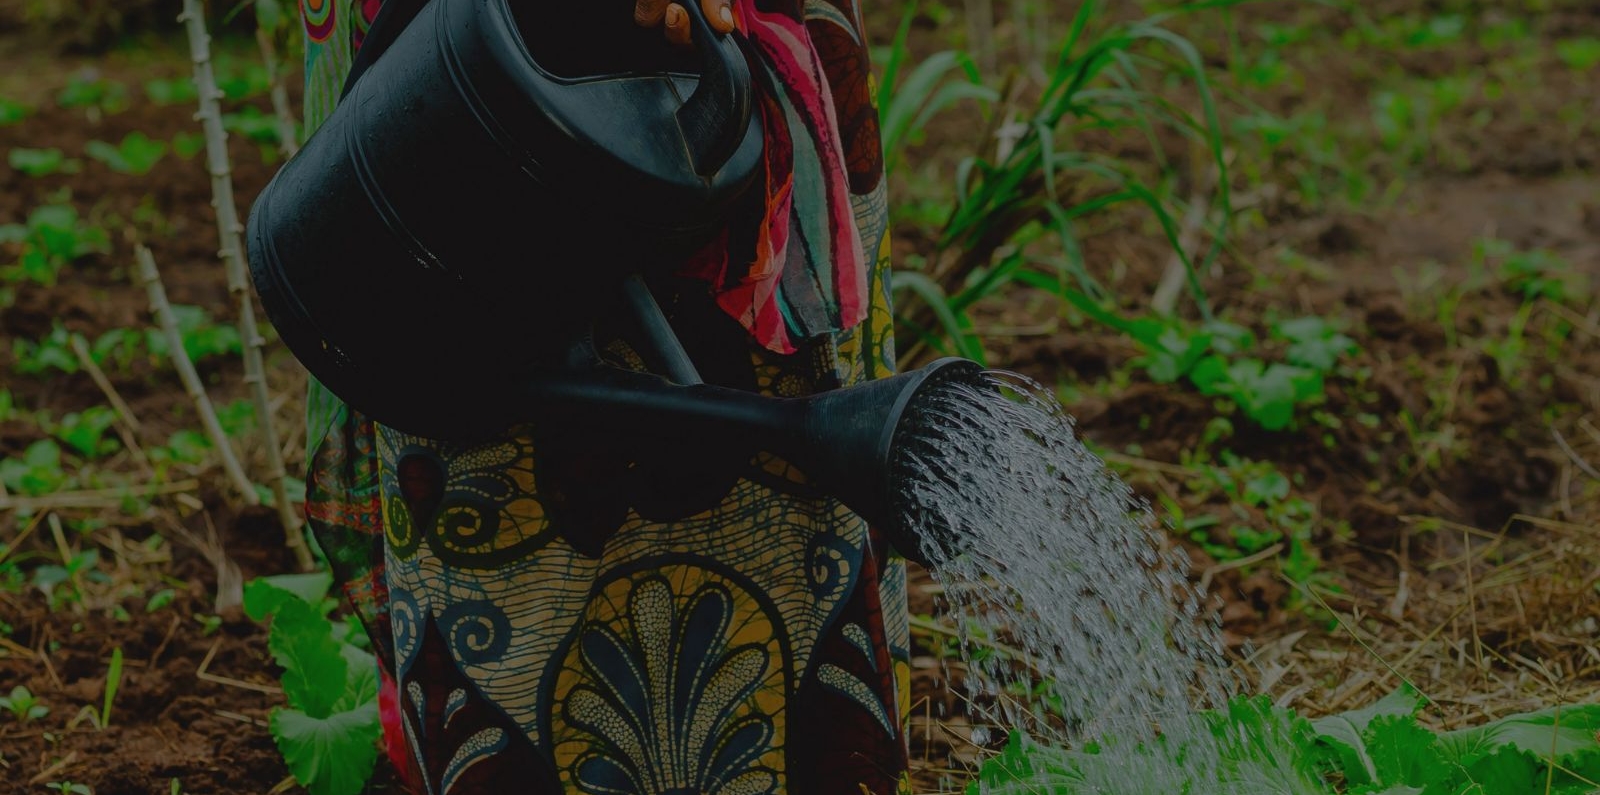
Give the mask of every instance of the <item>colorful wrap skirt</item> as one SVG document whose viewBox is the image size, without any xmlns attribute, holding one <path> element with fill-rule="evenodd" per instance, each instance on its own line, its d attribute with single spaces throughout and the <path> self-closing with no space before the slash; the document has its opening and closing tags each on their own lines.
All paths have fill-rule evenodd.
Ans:
<svg viewBox="0 0 1600 795">
<path fill-rule="evenodd" d="M 728 457 L 708 446 L 647 467 L 597 454 L 530 423 L 487 443 L 455 444 L 412 436 L 372 423 L 313 382 L 309 406 L 308 520 L 348 600 L 369 630 L 382 667 L 385 743 L 404 780 L 417 793 L 724 793 L 892 793 L 906 790 L 909 637 L 905 566 L 873 529 L 774 455 Z M 798 396 L 888 375 L 893 369 L 882 158 L 858 9 L 852 0 L 735 0 L 738 27 L 754 46 L 767 144 L 765 181 L 723 235 L 656 291 L 708 381 L 773 395 Z M 379 0 L 300 0 L 309 49 L 305 116 L 311 129 L 331 112 L 353 55 L 379 7 Z M 600 353 L 614 365 L 639 366 L 629 345 L 601 331 Z M 727 476 L 705 490 L 711 468 Z"/>
</svg>

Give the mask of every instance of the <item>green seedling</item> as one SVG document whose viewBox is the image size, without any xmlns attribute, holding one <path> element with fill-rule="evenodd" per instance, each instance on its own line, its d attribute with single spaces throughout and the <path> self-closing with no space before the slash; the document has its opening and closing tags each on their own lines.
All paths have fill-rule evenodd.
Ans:
<svg viewBox="0 0 1600 795">
<path fill-rule="evenodd" d="M 26 723 L 42 718 L 49 713 L 49 708 L 38 700 L 26 687 L 18 685 L 11 689 L 9 696 L 0 696 L 0 708 L 10 712 L 19 722 Z"/>
<path fill-rule="evenodd" d="M 231 102 L 236 102 L 267 94 L 271 89 L 271 76 L 264 65 L 253 59 L 239 60 L 219 55 L 214 61 L 218 88 L 222 90 L 225 99 Z"/>
<path fill-rule="evenodd" d="M 41 439 L 29 445 L 20 457 L 9 456 L 0 460 L 0 481 L 12 492 L 30 496 L 40 496 L 57 490 L 68 481 L 68 475 L 63 471 L 60 447 L 53 439 Z"/>
<path fill-rule="evenodd" d="M 123 84 L 99 77 L 91 72 L 85 72 L 74 76 L 67 85 L 57 96 L 57 104 L 64 108 L 79 108 L 86 109 L 92 118 L 97 118 L 102 113 L 116 113 L 128 107 L 128 90 Z"/>
<path fill-rule="evenodd" d="M 70 374 L 78 371 L 81 366 L 71 348 L 71 333 L 58 323 L 49 335 L 37 341 L 14 339 L 12 349 L 16 372 L 31 375 L 41 374 L 52 370 Z"/>
<path fill-rule="evenodd" d="M 222 617 L 215 615 L 209 615 L 197 614 L 193 617 L 200 626 L 203 637 L 208 637 L 216 633 L 222 627 Z"/>
<path fill-rule="evenodd" d="M 200 307 L 191 305 L 173 305 L 172 310 L 176 318 L 185 351 L 191 360 L 197 363 L 212 356 L 225 355 L 237 355 L 241 350 L 240 339 L 237 329 L 230 325 L 215 323 L 207 312 Z M 165 335 L 151 328 L 146 335 L 145 343 L 152 356 L 159 358 L 167 358 L 169 354 Z"/>
<path fill-rule="evenodd" d="M 8 153 L 7 160 L 10 167 L 31 177 L 41 177 L 66 173 L 77 173 L 81 168 L 81 162 L 75 159 L 67 158 L 59 148 L 34 149 L 19 147 L 13 149 Z"/>
<path fill-rule="evenodd" d="M 1298 410 L 1319 404 L 1324 396 L 1325 380 L 1340 356 L 1355 351 L 1354 342 L 1318 318 L 1284 321 L 1272 327 L 1273 338 L 1289 343 L 1285 354 L 1287 362 L 1268 361 L 1255 353 L 1256 339 L 1249 331 L 1231 323 L 1213 320 L 1194 326 L 1172 317 L 1125 318 L 1097 303 L 1084 294 L 1070 289 L 1063 291 L 1066 300 L 1089 317 L 1126 334 L 1141 346 L 1144 354 L 1134 362 L 1159 384 L 1187 380 L 1205 396 L 1224 398 L 1262 428 L 1276 431 L 1290 427 Z"/>
<path fill-rule="evenodd" d="M 220 425 L 229 437 L 239 437 L 254 430 L 256 423 L 256 415 L 254 403 L 250 399 L 242 398 L 223 404 L 216 404 L 215 411 Z"/>
<path fill-rule="evenodd" d="M 145 613 L 154 613 L 170 605 L 174 600 L 176 596 L 176 591 L 171 588 L 164 588 L 152 593 L 147 602 L 145 609 Z"/>
<path fill-rule="evenodd" d="M 116 647 L 113 651 L 108 670 L 99 723 L 99 728 L 103 729 L 111 725 L 111 716 L 112 706 L 120 684 L 122 673 L 123 654 L 120 647 Z"/>
<path fill-rule="evenodd" d="M 116 411 L 102 406 L 94 406 L 79 412 L 68 413 L 50 431 L 59 440 L 65 443 L 85 459 L 94 459 L 114 451 L 120 447 L 115 439 L 106 438 L 106 434 L 117 421 Z"/>
<path fill-rule="evenodd" d="M 1565 259 L 1551 251 L 1543 249 L 1521 250 L 1509 242 L 1491 238 L 1485 238 L 1476 242 L 1474 248 L 1474 265 L 1494 270 L 1506 287 L 1528 301 L 1543 299 L 1564 304 L 1571 296 L 1586 293 L 1583 275 Z"/>
<path fill-rule="evenodd" d="M 273 116 L 263 113 L 254 106 L 245 106 L 236 112 L 224 114 L 222 118 L 224 130 L 242 135 L 259 144 L 270 146 L 276 146 L 280 140 L 277 121 Z"/>
<path fill-rule="evenodd" d="M 103 252 L 109 249 L 109 237 L 104 230 L 92 225 L 80 218 L 75 208 L 69 204 L 51 204 L 38 207 L 30 213 L 26 224 L 0 224 L 0 245 L 21 243 L 21 253 L 15 264 L 0 268 L 0 282 L 30 281 L 46 286 L 54 286 L 60 272 L 68 263 L 92 253 Z"/>
<path fill-rule="evenodd" d="M 173 463 L 193 465 L 204 462 L 212 448 L 209 440 L 203 433 L 188 429 L 183 429 L 172 433 L 166 445 L 150 449 L 146 452 L 155 463 Z"/>
<path fill-rule="evenodd" d="M 125 136 L 119 145 L 114 145 L 98 140 L 90 141 L 85 147 L 85 152 L 88 156 L 105 164 L 114 171 L 125 174 L 138 175 L 148 174 L 166 154 L 168 146 L 165 142 L 151 139 L 141 131 L 134 131 Z"/>
<path fill-rule="evenodd" d="M 186 160 L 192 159 L 195 155 L 204 150 L 205 140 L 203 133 L 195 133 L 181 132 L 174 135 L 170 143 L 174 154 L 180 158 Z"/>
<path fill-rule="evenodd" d="M 81 603 L 84 594 L 79 580 L 83 575 L 95 576 L 94 568 L 99 560 L 98 550 L 89 549 L 76 552 L 66 559 L 62 565 L 49 564 L 40 566 L 33 571 L 33 585 L 44 593 L 52 611 L 65 603 Z M 60 587 L 64 584 L 70 587 L 64 594 Z"/>
<path fill-rule="evenodd" d="M 88 785 L 66 781 L 59 781 L 46 784 L 49 789 L 55 790 L 63 795 L 93 795 L 93 791 Z"/>
<path fill-rule="evenodd" d="M 22 121 L 32 112 L 30 108 L 23 104 L 0 96 L 0 127 L 16 124 Z"/>
<path fill-rule="evenodd" d="M 1600 38 L 1590 36 L 1586 37 L 1560 40 L 1556 43 L 1554 48 L 1558 57 L 1567 67 L 1580 72 L 1589 72 L 1600 65 Z"/>
<path fill-rule="evenodd" d="M 144 92 L 151 101 L 159 105 L 190 104 L 196 102 L 198 94 L 192 79 L 186 78 L 157 78 L 146 81 L 143 85 Z"/>
</svg>

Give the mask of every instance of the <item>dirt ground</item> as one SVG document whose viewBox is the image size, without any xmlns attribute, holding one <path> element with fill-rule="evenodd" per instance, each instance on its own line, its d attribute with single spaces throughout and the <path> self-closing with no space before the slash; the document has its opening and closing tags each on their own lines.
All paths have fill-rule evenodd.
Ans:
<svg viewBox="0 0 1600 795">
<path fill-rule="evenodd" d="M 1520 249 L 1547 249 L 1572 264 L 1575 276 L 1600 281 L 1600 137 L 1556 118 L 1574 100 L 1600 101 L 1590 82 L 1554 68 L 1522 111 L 1432 139 L 1438 156 L 1403 177 L 1390 173 L 1385 201 L 1370 208 L 1309 208 L 1268 189 L 1238 198 L 1256 220 L 1235 239 L 1206 290 L 1237 324 L 1294 313 L 1342 318 L 1359 344 L 1348 378 L 1329 380 L 1326 414 L 1377 419 L 1293 433 L 1268 433 L 1237 422 L 1227 447 L 1239 457 L 1274 462 L 1317 509 L 1316 540 L 1325 587 L 1301 591 L 1273 567 L 1221 563 L 1190 543 L 1196 574 L 1213 593 L 1231 647 L 1255 687 L 1311 715 L 1359 706 L 1408 680 L 1435 700 L 1429 718 L 1446 726 L 1561 701 L 1589 701 L 1599 692 L 1600 544 L 1594 529 L 1600 506 L 1600 429 L 1600 309 L 1543 304 L 1519 319 L 1523 301 L 1475 267 L 1474 241 L 1489 234 Z M 51 781 L 88 783 L 98 795 L 166 792 L 173 778 L 194 795 L 282 791 L 288 775 L 264 726 L 267 713 L 282 702 L 261 628 L 240 614 L 212 612 L 218 572 L 200 549 L 212 534 L 245 578 L 293 570 L 272 511 L 237 507 L 212 461 L 180 467 L 152 519 L 127 519 L 113 502 L 61 511 L 87 523 L 70 531 L 98 552 L 108 580 L 85 588 L 95 598 L 55 610 L 33 589 L 0 593 L 0 696 L 22 684 L 52 708 L 47 717 L 26 725 L 0 717 L 0 791 L 39 792 Z M 35 206 L 63 199 L 112 233 L 108 250 L 76 261 L 53 287 L 22 282 L 0 314 L 0 384 L 18 405 L 58 416 L 105 403 L 103 391 L 85 374 L 20 375 L 13 341 L 43 339 L 59 324 L 92 340 L 109 330 L 148 326 L 145 294 L 130 278 L 134 243 L 151 247 L 173 302 L 208 307 L 222 323 L 230 319 L 204 162 L 169 154 L 150 175 L 130 177 L 85 157 L 80 172 L 33 178 L 0 164 L 0 224 L 21 223 Z M 176 40 L 87 59 L 21 41 L 13 32 L 0 47 L 0 95 L 39 108 L 22 123 L 0 127 L 0 149 L 51 146 L 76 154 L 92 139 L 115 141 L 136 130 L 162 141 L 196 129 L 191 107 L 142 101 L 143 80 L 187 74 Z M 1208 446 L 1215 406 L 1196 392 L 1135 377 L 1105 387 L 1070 390 L 1080 429 L 1144 495 L 1190 499 L 1190 452 Z M 1050 383 L 1084 388 L 1125 369 L 1138 352 L 1126 339 L 1099 328 L 1067 326 L 1056 303 L 1020 289 L 988 313 L 996 325 L 1049 331 L 994 335 L 994 362 Z M 912 743 L 920 792 L 939 789 L 978 754 L 932 637 L 919 634 Z M 139 355 L 110 376 L 149 442 L 195 427 L 194 411 L 163 360 Z M 1088 257 L 1119 263 L 1114 288 L 1132 304 L 1150 294 L 1169 256 L 1159 241 L 1111 221 L 1085 238 Z M 269 361 L 279 423 L 294 462 L 303 454 L 303 371 L 279 348 Z M 83 68 L 128 84 L 132 100 L 126 110 L 97 114 L 55 107 L 50 98 Z M 68 542 L 39 513 L 0 513 L 0 541 L 53 554 Z M 277 167 L 260 146 L 235 134 L 231 143 L 239 204 L 244 209 Z M 112 649 L 123 650 L 125 670 L 109 727 L 97 729 L 76 710 L 99 702 Z M 17 457 L 47 433 L 37 421 L 0 414 L 0 457 Z M 244 398 L 236 357 L 217 357 L 200 366 L 215 401 Z M 1550 36 L 1600 32 L 1600 14 L 1579 8 L 1552 12 L 1539 29 Z M 1318 72 L 1330 97 L 1364 91 L 1364 65 L 1335 61 Z M 137 481 L 139 465 L 125 450 L 94 465 Z M 1461 340 L 1525 339 L 1518 359 Z M 913 613 L 938 612 L 926 576 L 917 577 Z M 1285 88 L 1261 101 L 1288 107 L 1300 100 Z M 150 593 L 171 588 L 171 604 L 147 610 Z M 1231 506 L 1241 521 L 1263 521 L 1259 509 Z M 392 774 L 381 765 L 375 791 L 393 791 Z M 246 444 L 247 465 L 261 472 L 261 451 Z M 1420 58 L 1413 70 L 1423 77 L 1444 67 Z M 936 134 L 911 157 L 942 146 Z M 86 472 L 79 489 L 102 486 Z M 908 230 L 902 250 L 920 245 Z"/>
</svg>

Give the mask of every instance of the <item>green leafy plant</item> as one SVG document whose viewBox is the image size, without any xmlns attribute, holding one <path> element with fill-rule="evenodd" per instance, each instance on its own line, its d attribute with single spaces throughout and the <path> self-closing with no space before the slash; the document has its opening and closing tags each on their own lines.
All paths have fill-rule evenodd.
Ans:
<svg viewBox="0 0 1600 795">
<path fill-rule="evenodd" d="M 1058 296 L 1070 288 L 1102 301 L 1110 294 L 1089 270 L 1077 232 L 1084 220 L 1123 205 L 1144 211 L 1186 269 L 1188 285 L 1204 317 L 1210 316 L 1188 245 L 1180 245 L 1172 187 L 1176 181 L 1163 140 L 1175 137 L 1205 154 L 1202 167 L 1219 175 L 1204 225 L 1210 244 L 1198 255 L 1200 265 L 1214 262 L 1232 218 L 1228 159 L 1224 158 L 1221 126 L 1205 62 L 1194 45 L 1164 25 L 1177 14 L 1230 3 L 1194 4 L 1183 11 L 1130 20 L 1101 1 L 1079 3 L 1055 62 L 1039 79 L 1041 86 L 1007 102 L 974 141 L 982 142 L 957 165 L 954 192 L 939 228 L 924 230 L 933 249 L 893 276 L 900 320 L 898 333 L 914 343 L 903 348 L 907 364 L 940 351 L 982 360 L 985 355 L 968 315 L 973 306 L 1013 285 L 1050 286 Z M 983 100 L 990 95 L 963 86 L 978 82 L 966 62 L 952 55 L 942 66 L 943 73 L 911 72 L 918 79 L 914 94 L 894 96 L 913 82 L 887 70 L 880 87 L 880 115 L 885 129 L 913 131 L 935 111 L 963 97 Z M 1109 137 L 1148 143 L 1149 152 L 1122 157 L 1091 142 Z M 1178 85 L 1195 100 L 1192 111 L 1166 97 Z"/>
<path fill-rule="evenodd" d="M 239 354 L 241 347 L 237 329 L 230 325 L 216 323 L 203 308 L 191 305 L 172 305 L 172 310 L 177 320 L 183 346 L 190 359 L 196 363 L 213 356 Z M 151 328 L 147 333 L 145 341 L 147 348 L 154 357 L 165 358 L 169 355 L 165 335 Z"/>
<path fill-rule="evenodd" d="M 114 171 L 125 174 L 142 175 L 149 173 L 165 155 L 168 149 L 167 142 L 152 139 L 142 132 L 136 130 L 127 134 L 117 146 L 98 140 L 87 142 L 84 152 L 90 157 L 104 163 Z"/>
<path fill-rule="evenodd" d="M 119 448 L 117 440 L 106 438 L 106 433 L 117 421 L 116 411 L 103 406 L 93 406 L 82 411 L 67 414 L 54 424 L 52 435 L 69 446 L 85 459 L 98 458 Z"/>
<path fill-rule="evenodd" d="M 59 781 L 46 784 L 49 789 L 55 790 L 64 795 L 93 795 L 93 791 L 88 785 L 84 784 L 67 781 Z"/>
<path fill-rule="evenodd" d="M 1580 38 L 1564 39 L 1556 42 L 1554 49 L 1560 60 L 1567 66 L 1576 71 L 1587 72 L 1600 65 L 1600 38 L 1589 36 Z"/>
<path fill-rule="evenodd" d="M 20 458 L 9 456 L 0 460 L 0 479 L 10 491 L 30 496 L 47 494 L 58 489 L 67 482 L 68 476 L 62 467 L 60 447 L 53 439 L 42 439 L 29 444 Z"/>
<path fill-rule="evenodd" d="M 89 254 L 109 250 L 109 237 L 104 230 L 85 221 L 71 204 L 52 204 L 37 207 L 30 213 L 26 224 L 0 224 L 0 244 L 21 244 L 19 259 L 13 265 L 0 267 L 0 282 L 30 281 L 46 286 L 54 286 L 61 270 L 66 264 Z"/>
<path fill-rule="evenodd" d="M 326 592 L 332 579 L 325 575 L 295 575 L 253 580 L 244 589 L 244 609 L 255 621 L 271 620 L 268 647 L 283 670 L 282 684 L 289 706 L 275 709 L 270 716 L 270 731 L 292 774 L 313 795 L 353 795 L 361 791 L 374 768 L 381 731 L 377 711 L 377 665 L 371 654 L 337 639 L 333 622 L 326 616 Z"/>
<path fill-rule="evenodd" d="M 45 595 L 51 611 L 67 603 L 81 603 L 84 595 L 80 580 L 84 577 L 104 579 L 105 575 L 94 570 L 99 560 L 98 550 L 89 549 L 71 553 L 60 565 L 50 564 L 40 566 L 33 571 L 33 585 Z M 68 586 L 64 591 L 62 585 Z"/>
<path fill-rule="evenodd" d="M 999 93 L 984 84 L 973 59 L 965 53 L 953 50 L 939 52 L 918 61 L 901 80 L 899 76 L 909 60 L 906 44 L 912 24 L 919 10 L 917 4 L 909 4 L 886 58 L 883 85 L 889 87 L 879 94 L 880 122 L 886 169 L 892 171 L 899 161 L 906 146 L 918 141 L 931 118 L 963 101 L 977 101 L 983 108 L 999 100 Z"/>
<path fill-rule="evenodd" d="M 7 157 L 8 166 L 31 177 L 40 177 L 63 173 L 75 173 L 81 169 L 81 163 L 74 159 L 67 158 L 61 150 L 55 147 L 39 149 L 19 147 L 10 150 Z"/>
<path fill-rule="evenodd" d="M 1259 356 L 1256 338 L 1249 330 L 1215 319 L 1194 326 L 1173 317 L 1123 317 L 1075 290 L 1063 290 L 1064 298 L 1090 318 L 1128 335 L 1143 348 L 1143 355 L 1134 363 L 1160 384 L 1187 380 L 1203 395 L 1226 399 L 1248 418 L 1264 429 L 1276 431 L 1288 428 L 1295 419 L 1297 410 L 1317 404 L 1324 397 L 1325 379 L 1341 357 L 1357 350 L 1354 342 L 1322 318 L 1310 317 L 1280 321 L 1271 327 L 1271 337 L 1283 347 L 1284 361 L 1270 361 Z"/>
<path fill-rule="evenodd" d="M 274 145 L 279 143 L 279 131 L 276 118 L 264 113 L 254 106 L 245 106 L 238 111 L 222 115 L 222 122 L 225 130 L 242 135 L 259 144 Z"/>
<path fill-rule="evenodd" d="M 156 78 L 148 80 L 143 84 L 144 93 L 153 102 L 159 105 L 192 104 L 197 100 L 197 93 L 193 80 L 187 77 L 179 78 Z"/>
<path fill-rule="evenodd" d="M 205 149 L 205 139 L 203 134 L 199 133 L 180 132 L 174 135 L 171 141 L 172 152 L 181 159 L 188 160 Z"/>
<path fill-rule="evenodd" d="M 0 97 L 0 126 L 8 126 L 18 123 L 26 118 L 32 111 L 29 107 L 16 101 Z"/>
<path fill-rule="evenodd" d="M 1080 749 L 1068 750 L 1038 745 L 1016 733 L 1001 753 L 986 760 L 967 793 L 1073 795 L 1112 791 L 1122 795 L 1162 795 L 1182 791 L 1214 791 L 1220 782 L 1222 791 L 1306 795 L 1589 795 L 1600 781 L 1600 705 L 1572 705 L 1513 715 L 1476 727 L 1438 733 L 1416 719 L 1424 701 L 1412 691 L 1401 690 L 1368 707 L 1312 721 L 1286 709 L 1274 707 L 1266 696 L 1235 699 L 1226 710 L 1202 712 L 1186 720 L 1186 731 L 1152 742 L 1132 743 L 1121 737 L 1102 737 Z M 1126 781 L 1129 770 L 1163 770 L 1182 778 L 1193 766 L 1184 760 L 1200 746 L 1185 737 L 1202 737 L 1218 751 L 1217 779 L 1168 781 L 1160 792 Z"/>
<path fill-rule="evenodd" d="M 82 72 L 73 76 L 66 87 L 57 96 L 57 104 L 64 108 L 81 108 L 89 110 L 92 116 L 96 116 L 100 113 L 115 113 L 128 107 L 128 90 L 123 84 L 100 77 L 92 72 Z"/>
<path fill-rule="evenodd" d="M 1484 238 L 1475 242 L 1473 256 L 1475 265 L 1494 270 L 1506 287 L 1529 301 L 1544 299 L 1564 304 L 1569 297 L 1586 293 L 1583 275 L 1564 258 L 1546 249 L 1520 249 L 1509 242 L 1493 238 Z"/>
<path fill-rule="evenodd" d="M 222 91 L 226 100 L 235 102 L 267 94 L 271 89 L 271 76 L 264 65 L 253 59 L 238 59 L 219 54 L 214 60 L 218 88 Z"/>
<path fill-rule="evenodd" d="M 38 340 L 13 339 L 12 349 L 16 372 L 32 375 L 54 370 L 66 373 L 78 372 L 80 365 L 70 346 L 71 333 L 57 322 L 50 334 Z"/>
<path fill-rule="evenodd" d="M 25 723 L 42 718 L 49 713 L 49 707 L 38 701 L 28 688 L 19 685 L 12 688 L 8 696 L 0 696 L 0 708 L 9 712 L 20 722 Z"/>
</svg>

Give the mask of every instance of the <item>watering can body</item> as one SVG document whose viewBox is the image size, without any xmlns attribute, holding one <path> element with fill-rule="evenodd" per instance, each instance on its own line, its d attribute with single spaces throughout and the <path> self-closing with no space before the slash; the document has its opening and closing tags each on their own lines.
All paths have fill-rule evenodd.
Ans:
<svg viewBox="0 0 1600 795">
<path fill-rule="evenodd" d="M 702 383 L 652 299 L 643 300 L 644 357 L 654 348 L 673 379 L 598 365 L 588 334 L 619 293 L 639 295 L 640 275 L 672 268 L 726 226 L 728 211 L 754 183 L 762 163 L 762 132 L 751 110 L 750 74 L 735 38 L 715 36 L 696 3 L 688 3 L 698 49 L 677 51 L 632 23 L 633 0 L 592 0 L 564 4 L 477 0 L 390 0 L 376 22 L 340 104 L 256 200 L 247 226 L 251 273 L 261 303 L 286 344 L 317 379 L 351 406 L 386 425 L 433 439 L 471 439 L 523 422 L 681 470 L 709 448 L 731 451 L 736 462 L 762 450 L 778 453 L 887 534 L 902 553 L 919 560 L 922 547 L 901 504 L 896 450 L 917 425 L 917 397 L 946 383 L 977 378 L 977 364 L 953 360 L 879 381 L 804 398 L 782 399 Z M 385 12 L 407 7 L 399 34 L 380 40 Z"/>
<path fill-rule="evenodd" d="M 733 36 L 715 37 L 697 12 L 700 47 L 686 52 L 669 49 L 658 32 L 637 29 L 628 0 L 563 4 L 514 3 L 510 0 L 429 0 L 350 86 L 337 108 L 256 200 L 247 226 L 252 277 L 265 310 L 292 352 L 334 393 L 382 422 L 414 430 L 491 432 L 520 419 L 511 384 L 531 367 L 561 361 L 626 274 L 672 267 L 723 228 L 728 210 L 753 183 L 761 162 L 762 131 L 750 111 L 749 68 Z"/>
</svg>

